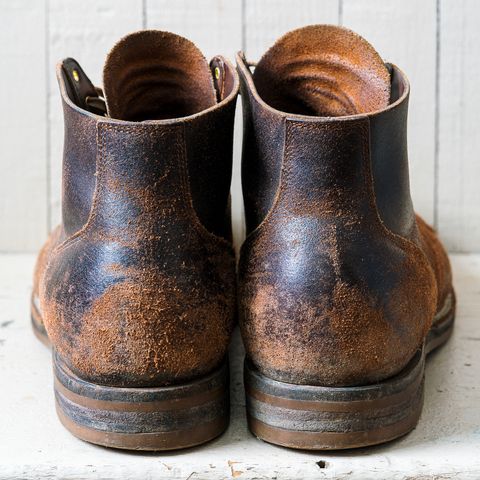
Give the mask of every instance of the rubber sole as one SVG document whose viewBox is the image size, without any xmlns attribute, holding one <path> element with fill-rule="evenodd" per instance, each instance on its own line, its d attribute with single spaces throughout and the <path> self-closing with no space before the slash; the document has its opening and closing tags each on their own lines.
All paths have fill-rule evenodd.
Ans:
<svg viewBox="0 0 480 480">
<path fill-rule="evenodd" d="M 229 420 L 229 386 L 228 361 L 226 360 L 218 370 L 200 380 L 180 385 L 155 388 L 122 388 L 103 386 L 87 382 L 81 379 L 68 369 L 55 352 L 54 354 L 55 396 L 57 413 L 63 425 L 78 438 L 99 445 L 122 449 L 160 451 L 187 448 L 207 442 L 220 435 L 227 428 Z"/>
<path fill-rule="evenodd" d="M 424 347 L 418 351 L 406 367 L 398 375 L 376 384 L 352 387 L 328 387 L 290 384 L 274 380 L 260 373 L 247 358 L 245 362 L 244 373 L 247 407 L 247 417 L 249 428 L 254 435 L 267 442 L 296 449 L 317 450 L 330 450 L 359 448 L 387 442 L 406 434 L 415 428 L 421 414 L 423 403 L 425 360 L 427 354 L 447 341 L 453 330 L 455 301 L 452 293 L 450 300 L 450 308 L 442 309 L 427 337 Z"/>
<path fill-rule="evenodd" d="M 229 382 L 228 361 L 226 360 L 220 368 L 209 376 L 187 384 L 156 388 L 118 388 L 98 385 L 84 381 L 71 372 L 54 351 L 53 355 L 55 400 L 57 414 L 62 424 L 75 436 L 85 441 L 103 446 L 121 449 L 155 451 L 182 449 L 202 444 L 209 441 L 222 434 L 229 425 Z M 31 307 L 31 323 L 34 334 L 47 347 L 52 348 L 37 305 L 32 296 Z"/>
<path fill-rule="evenodd" d="M 338 388 L 296 385 L 279 382 L 263 375 L 246 359 L 244 372 L 247 401 L 247 418 L 250 431 L 259 438 L 271 443 L 298 449 L 324 450 L 357 448 L 386 442 L 406 434 L 416 426 L 423 406 L 423 385 L 425 358 L 427 354 L 447 341 L 453 330 L 455 301 L 452 293 L 450 300 L 436 316 L 436 320 L 427 337 L 424 347 L 401 373 L 392 378 L 374 385 Z M 168 450 L 185 448 L 207 442 L 219 435 L 227 428 L 229 419 L 228 378 L 227 362 L 215 373 L 194 383 L 173 387 L 137 389 L 108 387 L 92 384 L 79 379 L 54 355 L 56 409 L 60 420 L 69 431 L 85 441 L 109 447 L 137 450 Z M 32 300 L 31 321 L 33 330 L 38 339 L 49 348 L 50 343 L 38 309 Z M 199 395 L 201 391 L 210 393 L 205 396 Z"/>
</svg>

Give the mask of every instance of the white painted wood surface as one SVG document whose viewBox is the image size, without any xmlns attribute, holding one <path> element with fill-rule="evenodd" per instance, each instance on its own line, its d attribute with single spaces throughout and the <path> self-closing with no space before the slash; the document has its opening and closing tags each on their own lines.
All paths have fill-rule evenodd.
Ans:
<svg viewBox="0 0 480 480">
<path fill-rule="evenodd" d="M 324 23 L 339 24 L 339 0 L 305 0 L 298 2 L 287 0 L 245 0 L 245 50 L 249 61 L 258 61 L 262 54 L 281 36 L 290 30 L 310 24 L 319 24 Z"/>
<path fill-rule="evenodd" d="M 170 31 L 187 37 L 197 45 L 208 59 L 218 54 L 226 56 L 233 59 L 235 52 L 240 48 L 242 40 L 242 3 L 237 0 L 199 0 L 195 1 L 187 0 L 146 0 L 146 7 L 147 28 L 152 28 Z"/>
<path fill-rule="evenodd" d="M 477 44 L 479 39 L 480 2 L 476 0 L 405 0 L 400 2 L 393 0 L 264 0 L 87 0 L 80 2 L 70 0 L 0 1 L 0 98 L 3 114 L 0 123 L 0 156 L 4 169 L 0 178 L 0 251 L 36 251 L 60 217 L 61 165 L 63 127 L 54 69 L 56 62 L 66 56 L 77 58 L 95 82 L 100 83 L 102 65 L 108 49 L 124 34 L 142 28 L 164 28 L 184 35 L 196 42 L 208 58 L 218 52 L 231 56 L 236 50 L 245 49 L 249 59 L 255 60 L 281 35 L 290 29 L 313 23 L 339 23 L 357 31 L 374 44 L 384 58 L 397 64 L 405 70 L 412 83 L 409 148 L 410 153 L 412 193 L 417 210 L 429 221 L 435 221 L 449 248 L 454 251 L 480 251 L 480 193 L 477 184 L 480 179 L 479 138 L 480 95 L 476 85 L 480 67 Z M 241 242 L 243 227 L 239 174 L 241 128 L 239 124 L 236 133 L 233 197 L 233 212 L 237 243 Z"/>
<path fill-rule="evenodd" d="M 435 157 L 435 128 L 436 42 L 436 0 L 403 0 L 400 5 L 397 0 L 344 0 L 343 7 L 342 23 L 362 35 L 371 42 L 385 60 L 396 64 L 406 72 L 411 84 L 411 93 L 409 107 L 409 155 L 411 178 L 412 196 L 416 210 L 431 224 L 434 219 Z"/>
<path fill-rule="evenodd" d="M 48 209 L 47 186 L 47 154 L 46 89 L 45 14 L 45 2 L 40 0 L 36 2 L 25 0 L 14 1 L 0 0 L 0 163 L 2 171 L 0 175 L 0 250 L 17 251 L 36 249 L 44 240 L 47 233 L 47 213 Z"/>
<path fill-rule="evenodd" d="M 480 36 L 480 3 L 476 0 L 464 0 L 457 2 L 442 0 L 441 5 L 440 32 L 441 57 L 439 76 L 439 94 L 441 101 L 439 107 L 439 135 L 438 224 L 442 235 L 452 249 L 459 251 L 471 251 L 477 249 L 480 236 L 480 133 L 480 91 L 478 78 L 480 74 L 480 56 L 479 52 Z"/>
<path fill-rule="evenodd" d="M 95 85 L 101 85 L 103 64 L 109 50 L 120 38 L 128 33 L 142 28 L 143 23 L 142 0 L 84 0 L 77 2 L 58 0 L 49 0 L 48 43 L 48 89 L 47 93 L 49 110 L 49 157 L 50 175 L 49 226 L 51 230 L 59 223 L 61 216 L 61 180 L 63 145 L 63 114 L 55 71 L 56 64 L 68 56 L 77 60 Z"/>
<path fill-rule="evenodd" d="M 478 480 L 480 473 L 480 331 L 478 316 L 480 309 L 480 255 L 457 255 L 452 258 L 458 301 L 458 312 L 454 334 L 449 342 L 429 358 L 426 371 L 425 405 L 418 427 L 404 438 L 379 447 L 337 453 L 315 452 L 298 452 L 266 444 L 250 435 L 246 427 L 242 377 L 242 362 L 243 350 L 237 333 L 231 348 L 232 368 L 232 416 L 230 428 L 222 437 L 204 446 L 184 451 L 160 454 L 127 453 L 93 446 L 71 436 L 60 424 L 55 414 L 50 353 L 34 336 L 30 329 L 29 302 L 34 255 L 0 255 L 0 377 L 2 381 L 0 400 L 0 480 L 57 478 L 78 480 L 88 478 L 120 480 L 125 479 L 278 479 L 396 479 L 464 479 Z M 319 467 L 319 461 L 327 462 L 324 469 Z"/>
</svg>

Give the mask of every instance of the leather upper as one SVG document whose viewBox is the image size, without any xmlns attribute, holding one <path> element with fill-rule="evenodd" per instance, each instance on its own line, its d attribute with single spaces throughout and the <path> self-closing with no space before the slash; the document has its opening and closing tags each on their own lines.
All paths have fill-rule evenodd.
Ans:
<svg viewBox="0 0 480 480">
<path fill-rule="evenodd" d="M 57 70 L 65 115 L 65 140 L 63 190 L 63 223 L 50 239 L 39 259 L 37 270 L 41 311 L 50 340 L 63 361 L 81 378 L 101 384 L 120 386 L 158 386 L 186 381 L 208 373 L 217 367 L 224 359 L 235 317 L 235 259 L 231 241 L 229 189 L 231 175 L 234 109 L 238 90 L 238 79 L 232 65 L 217 56 L 207 68 L 212 94 L 209 107 L 199 103 L 195 110 L 175 110 L 181 117 L 139 121 L 120 120 L 94 114 L 76 104 L 68 89 L 68 72 L 62 64 Z M 181 54 L 198 58 L 197 48 L 179 36 L 158 32 L 162 39 L 168 38 L 172 45 L 182 45 Z M 135 81 L 152 89 L 165 79 L 159 66 L 153 79 L 149 71 Z M 121 68 L 116 57 L 117 77 L 133 75 L 128 62 Z M 170 78 L 170 100 L 175 96 L 175 76 Z M 214 89 L 213 71 L 219 64 L 221 69 Z M 136 115 L 143 116 L 141 105 L 136 104 Z M 145 32 L 145 43 L 156 33 Z M 168 64 L 165 75 L 171 74 L 172 64 Z M 185 92 L 179 83 L 177 92 Z M 149 101 L 144 104 L 148 114 Z M 134 43 L 140 34 L 134 34 Z"/>
<path fill-rule="evenodd" d="M 396 66 L 388 66 L 391 86 L 389 103 L 379 110 L 337 116 L 312 113 L 312 103 L 305 101 L 308 108 L 291 113 L 276 109 L 265 98 L 282 105 L 280 89 L 261 97 L 257 86 L 267 74 L 252 73 L 242 53 L 237 58 L 244 107 L 245 127 L 242 173 L 248 236 L 241 250 L 239 269 L 239 312 L 247 355 L 260 371 L 274 379 L 291 383 L 332 386 L 362 385 L 382 380 L 397 373 L 408 363 L 424 340 L 440 302 L 439 292 L 451 292 L 451 278 L 448 260 L 438 240 L 426 232 L 422 221 L 418 228 L 410 197 L 406 140 L 407 107 L 409 90 L 408 81 Z M 310 61 L 306 47 L 297 61 L 304 69 L 300 78 L 316 79 L 319 62 Z M 323 36 L 323 28 L 308 27 L 288 34 L 279 41 L 289 44 L 288 36 Z M 290 82 L 290 98 L 295 97 L 302 83 Z M 349 32 L 337 27 L 330 27 L 344 37 Z M 269 75 L 284 71 L 275 67 Z M 290 67 L 285 71 L 294 76 Z M 276 82 L 286 88 L 281 79 Z"/>
</svg>

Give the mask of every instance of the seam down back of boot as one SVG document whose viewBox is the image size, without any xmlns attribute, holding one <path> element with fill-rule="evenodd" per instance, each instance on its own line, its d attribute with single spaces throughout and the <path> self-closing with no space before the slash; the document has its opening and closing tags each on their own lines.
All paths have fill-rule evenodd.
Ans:
<svg viewBox="0 0 480 480">
<path fill-rule="evenodd" d="M 41 315 L 53 348 L 56 407 L 61 421 L 74 435 L 91 442 L 120 449 L 167 450 L 197 445 L 220 435 L 229 423 L 229 393 L 227 349 L 235 317 L 235 266 L 229 214 L 229 195 L 232 160 L 233 123 L 238 81 L 232 65 L 216 56 L 210 66 L 191 43 L 176 35 L 146 30 L 124 38 L 112 50 L 105 66 L 104 85 L 108 116 L 101 116 L 102 100 L 74 59 L 65 60 L 57 70 L 65 112 L 65 142 L 63 204 L 63 223 L 47 244 L 48 253 L 41 255 L 40 305 Z"/>
<path fill-rule="evenodd" d="M 248 235 L 241 251 L 239 270 L 239 313 L 246 350 L 245 381 L 249 427 L 256 436 L 273 443 L 301 449 L 334 449 L 359 447 L 391 440 L 413 429 L 417 422 L 422 408 L 426 340 L 436 309 L 438 292 L 436 277 L 422 246 L 410 198 L 406 149 L 406 125 L 409 84 L 400 69 L 377 62 L 372 48 L 356 35 L 342 28 L 317 26 L 292 32 L 281 39 L 259 62 L 253 75 L 242 53 L 237 57 L 245 114 L 244 155 L 242 169 Z M 453 319 L 450 308 L 431 337 L 438 345 L 448 337 Z M 358 49 L 370 71 L 356 73 Z M 386 104 L 382 84 L 385 67 L 389 89 Z"/>
</svg>

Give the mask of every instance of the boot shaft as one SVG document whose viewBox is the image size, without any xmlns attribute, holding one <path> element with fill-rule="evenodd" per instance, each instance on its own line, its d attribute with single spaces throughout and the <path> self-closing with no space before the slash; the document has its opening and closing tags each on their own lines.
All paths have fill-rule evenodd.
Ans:
<svg viewBox="0 0 480 480">
<path fill-rule="evenodd" d="M 264 374 L 280 381 L 313 385 L 349 385 L 375 382 L 394 374 L 405 366 L 421 344 L 433 318 L 436 301 L 436 287 L 432 270 L 421 247 L 409 190 L 406 136 L 408 81 L 398 68 L 372 59 L 372 49 L 351 32 L 333 27 L 309 27 L 286 35 L 257 63 L 253 75 L 243 55 L 237 56 L 246 118 L 242 172 L 248 235 L 242 248 L 239 268 L 240 312 L 248 356 Z M 372 114 L 365 89 L 372 89 L 380 107 Z M 388 73 L 389 99 L 381 98 L 384 90 L 378 86 L 384 75 L 382 68 Z M 381 73 L 365 75 L 357 58 L 365 59 L 366 67 Z M 334 54 L 328 48 L 336 34 L 338 38 Z M 302 50 L 295 54 L 295 43 L 302 37 Z M 281 106 L 296 108 L 292 114 L 279 110 Z M 263 83 L 266 78 L 272 87 L 270 91 Z M 327 44 L 325 57 L 318 53 Z M 361 78 L 362 89 L 355 85 Z M 338 77 L 330 78 L 338 70 Z M 284 76 L 274 80 L 276 74 Z"/>
<path fill-rule="evenodd" d="M 146 190 L 157 202 L 184 204 L 212 234 L 231 240 L 229 198 L 232 167 L 233 125 L 238 82 L 233 66 L 221 57 L 215 57 L 208 68 L 210 87 L 210 105 L 205 110 L 177 119 L 153 120 L 141 123 L 114 119 L 101 117 L 86 109 L 85 97 L 104 102 L 78 64 L 70 58 L 57 67 L 57 73 L 64 108 L 65 134 L 63 172 L 62 218 L 66 236 L 72 235 L 84 227 L 93 209 L 99 209 L 98 215 L 112 220 L 117 213 L 120 224 L 133 215 L 142 214 L 145 221 L 148 210 L 136 213 L 130 206 L 136 199 L 128 194 L 129 188 L 122 190 L 122 201 L 112 203 L 115 192 L 107 187 L 118 183 Z M 136 77 L 128 65 L 123 68 L 129 73 L 126 79 L 127 87 L 116 84 L 111 95 L 115 98 L 128 87 L 135 88 L 127 79 L 146 75 L 140 67 L 140 72 Z M 152 114 L 149 97 L 144 103 L 144 111 L 137 110 L 134 116 Z M 190 105 L 185 106 L 183 98 L 177 107 L 177 114 L 192 112 Z M 166 171 L 170 177 L 164 183 L 171 191 L 163 190 L 157 179 L 164 177 Z M 102 190 L 101 202 L 93 205 L 95 188 Z M 160 91 L 169 98 L 171 110 L 175 102 L 175 94 Z M 117 69 L 119 60 L 114 57 L 115 48 L 108 59 Z M 196 76 L 185 71 L 175 73 L 172 84 L 181 72 L 185 76 Z M 152 222 L 161 218 L 150 208 Z M 180 82 L 176 88 L 182 93 L 184 87 Z M 158 76 L 162 76 L 160 66 L 155 70 Z M 194 107 L 206 106 L 197 101 Z M 166 115 L 161 107 L 158 116 Z M 121 72 L 115 72 L 117 77 L 122 77 Z M 118 114 L 124 114 L 115 105 Z M 219 78 L 212 81 L 215 73 Z M 131 48 L 129 38 L 127 51 Z M 176 85 L 168 85 L 171 90 Z M 74 92 L 71 85 L 77 86 Z"/>
<path fill-rule="evenodd" d="M 395 65 L 387 65 L 391 75 L 391 98 L 388 108 L 369 114 L 361 114 L 342 117 L 319 117 L 289 114 L 272 108 L 260 97 L 248 63 L 243 55 L 238 55 L 237 62 L 240 76 L 244 113 L 244 137 L 242 167 L 242 181 L 246 215 L 247 233 L 252 232 L 263 221 L 274 204 L 279 188 L 288 188 L 287 183 L 295 182 L 287 196 L 299 195 L 301 190 L 309 189 L 302 179 L 295 180 L 295 175 L 316 175 L 316 180 L 310 179 L 310 184 L 316 181 L 315 194 L 310 192 L 310 201 L 313 197 L 320 203 L 323 196 L 328 194 L 323 176 L 327 173 L 320 169 L 328 169 L 328 175 L 334 181 L 350 176 L 359 165 L 355 164 L 356 153 L 352 152 L 350 165 L 345 147 L 363 151 L 363 158 L 358 163 L 368 169 L 366 183 L 370 183 L 375 204 L 372 208 L 377 211 L 385 225 L 394 233 L 412 239 L 417 238 L 415 217 L 410 194 L 407 143 L 407 128 L 409 84 L 404 74 Z M 363 195 L 365 201 L 369 201 L 359 187 L 346 182 L 344 197 Z M 336 163 L 337 147 L 344 150 L 345 163 Z M 292 151 L 306 153 L 295 162 L 286 156 Z M 309 139 L 298 140 L 307 129 L 312 133 Z M 302 208 L 312 208 L 312 203 L 306 198 L 302 204 Z M 292 168 L 297 172 L 288 171 L 288 179 L 281 175 Z M 350 132 L 351 125 L 358 133 Z M 350 133 L 354 134 L 355 138 L 350 138 Z"/>
<path fill-rule="evenodd" d="M 193 44 L 172 34 L 146 31 L 128 36 L 117 44 L 108 57 L 104 73 L 105 115 L 94 113 L 102 110 L 101 92 L 95 89 L 77 63 L 70 59 L 57 68 L 65 115 L 65 145 L 63 187 L 63 219 L 62 232 L 50 257 L 41 288 L 41 305 L 48 334 L 63 363 L 81 378 L 106 385 L 142 386 L 171 384 L 199 377 L 212 371 L 224 361 L 235 313 L 235 262 L 231 239 L 229 196 L 232 161 L 233 123 L 238 81 L 234 68 L 221 57 L 215 57 L 209 66 Z M 164 118 L 175 113 L 180 118 Z"/>
</svg>

